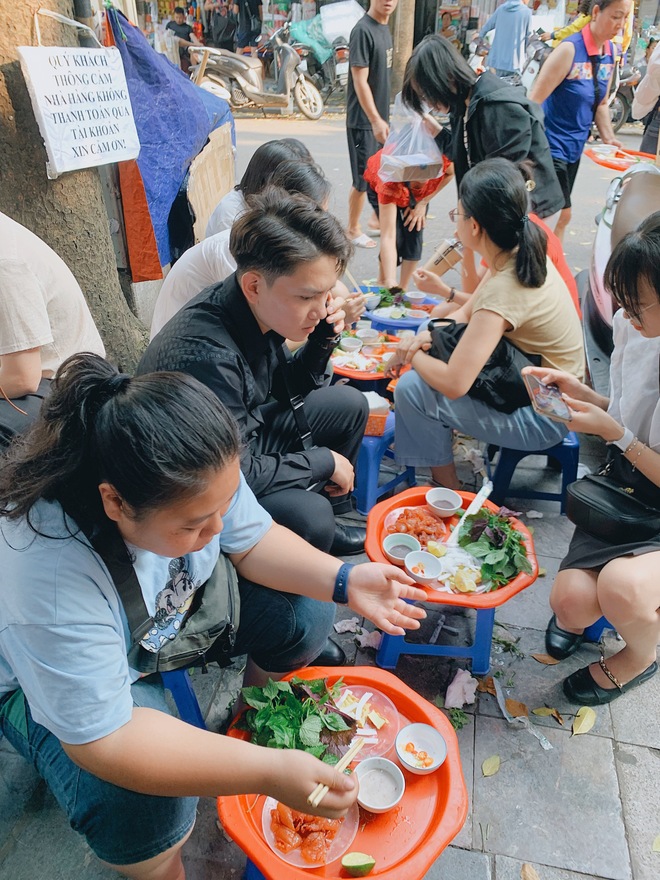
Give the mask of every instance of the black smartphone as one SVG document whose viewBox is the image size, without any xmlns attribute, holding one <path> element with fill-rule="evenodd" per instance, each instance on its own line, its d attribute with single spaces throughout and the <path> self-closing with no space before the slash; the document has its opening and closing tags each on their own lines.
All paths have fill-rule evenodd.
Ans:
<svg viewBox="0 0 660 880">
<path fill-rule="evenodd" d="M 564 422 L 571 421 L 572 415 L 557 386 L 553 385 L 546 385 L 532 374 L 524 374 L 523 379 L 527 388 L 534 410 L 539 414 L 554 420 Z"/>
<path fill-rule="evenodd" d="M 540 28 L 537 29 L 536 32 L 538 36 L 543 36 L 546 32 L 546 30 L 545 29 L 540 27 Z"/>
</svg>

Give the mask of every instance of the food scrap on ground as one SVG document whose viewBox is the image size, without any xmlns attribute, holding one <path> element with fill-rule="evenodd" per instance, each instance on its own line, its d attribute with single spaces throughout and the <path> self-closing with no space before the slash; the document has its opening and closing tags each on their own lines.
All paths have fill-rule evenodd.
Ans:
<svg viewBox="0 0 660 880">
<path fill-rule="evenodd" d="M 458 669 L 455 675 L 447 690 L 444 704 L 446 709 L 456 708 L 457 709 L 462 709 L 464 705 L 475 703 L 475 692 L 478 684 L 477 680 L 470 675 L 470 673 L 463 669 Z"/>
</svg>

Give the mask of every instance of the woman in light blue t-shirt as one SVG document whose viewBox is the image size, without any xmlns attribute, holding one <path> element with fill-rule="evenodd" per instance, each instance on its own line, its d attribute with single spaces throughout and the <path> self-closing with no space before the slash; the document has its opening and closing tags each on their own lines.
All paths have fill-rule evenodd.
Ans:
<svg viewBox="0 0 660 880">
<path fill-rule="evenodd" d="M 0 562 L 6 586 L 0 606 L 0 731 L 44 778 L 71 821 L 100 859 L 135 880 L 178 880 L 184 876 L 180 850 L 193 829 L 197 797 L 256 792 L 271 795 L 297 809 L 308 810 L 307 797 L 320 782 L 331 787 L 317 812 L 327 817 L 342 817 L 357 797 L 354 781 L 306 752 L 290 750 L 279 753 L 276 762 L 265 748 L 197 729 L 167 714 L 160 683 L 142 679 L 128 661 L 129 632 L 121 601 L 105 565 L 85 536 L 109 532 L 126 545 L 145 604 L 155 623 L 141 644 L 149 652 L 176 638 L 196 589 L 208 578 L 222 551 L 239 572 L 241 618 L 232 655 L 249 654 L 245 684 L 262 685 L 310 662 L 324 645 L 334 617 L 333 597 L 394 635 L 416 627 L 425 613 L 404 601 L 425 596 L 399 568 L 369 563 L 348 568 L 274 522 L 260 506 L 239 472 L 237 426 L 216 396 L 192 377 L 166 372 L 130 379 L 94 355 L 75 355 L 62 365 L 38 421 L 4 461 L 0 478 Z"/>
</svg>

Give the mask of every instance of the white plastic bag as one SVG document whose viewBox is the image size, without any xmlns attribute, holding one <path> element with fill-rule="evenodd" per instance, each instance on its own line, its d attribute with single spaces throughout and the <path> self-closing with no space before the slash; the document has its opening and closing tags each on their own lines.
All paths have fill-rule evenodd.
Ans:
<svg viewBox="0 0 660 880">
<path fill-rule="evenodd" d="M 404 107 L 399 93 L 395 100 L 395 105 L 392 117 L 390 133 L 383 148 L 378 176 L 382 182 L 396 182 L 423 181 L 440 177 L 443 171 L 443 160 L 442 153 L 424 124 L 422 116 Z"/>
</svg>

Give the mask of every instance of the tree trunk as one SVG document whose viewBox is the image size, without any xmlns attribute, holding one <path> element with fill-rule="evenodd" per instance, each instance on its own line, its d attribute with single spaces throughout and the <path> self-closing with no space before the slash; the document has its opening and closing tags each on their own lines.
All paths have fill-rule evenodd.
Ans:
<svg viewBox="0 0 660 880">
<path fill-rule="evenodd" d="M 392 78 L 392 98 L 401 90 L 406 63 L 412 53 L 415 16 L 415 0 L 399 0 L 393 22 L 393 40 L 394 52 Z"/>
<path fill-rule="evenodd" d="M 46 175 L 46 154 L 17 57 L 16 46 L 36 44 L 32 14 L 40 5 L 39 1 L 18 3 L 0 0 L 4 22 L 0 37 L 0 210 L 34 232 L 58 253 L 70 268 L 80 284 L 105 345 L 108 358 L 127 372 L 132 372 L 146 344 L 146 330 L 130 310 L 121 290 L 98 171 L 94 168 L 65 174 L 51 182 Z M 39 22 L 43 45 L 78 45 L 75 31 L 41 15 Z M 73 18 L 73 4 L 64 0 L 50 0 L 49 9 Z"/>
</svg>

